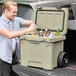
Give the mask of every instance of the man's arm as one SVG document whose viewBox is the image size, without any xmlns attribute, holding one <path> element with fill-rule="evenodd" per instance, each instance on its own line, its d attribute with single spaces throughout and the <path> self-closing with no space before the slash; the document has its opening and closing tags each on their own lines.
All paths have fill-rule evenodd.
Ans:
<svg viewBox="0 0 76 76">
<path fill-rule="evenodd" d="M 26 34 L 37 29 L 36 25 L 34 24 L 32 24 L 28 27 L 30 28 L 24 29 L 22 29 L 18 31 L 10 31 L 5 28 L 0 29 L 0 34 L 10 39 L 16 37 Z"/>
<path fill-rule="evenodd" d="M 32 24 L 33 24 L 35 23 L 31 20 L 25 20 L 24 25 L 24 26 L 28 26 Z"/>
</svg>

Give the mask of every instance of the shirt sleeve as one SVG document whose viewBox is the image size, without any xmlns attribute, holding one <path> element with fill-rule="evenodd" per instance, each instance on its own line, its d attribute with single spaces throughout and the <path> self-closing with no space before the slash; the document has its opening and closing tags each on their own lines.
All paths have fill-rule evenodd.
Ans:
<svg viewBox="0 0 76 76">
<path fill-rule="evenodd" d="M 4 29 L 4 26 L 2 22 L 1 21 L 0 19 L 0 31 L 3 27 Z M 2 35 L 0 33 L 0 41 L 2 39 Z"/>
<path fill-rule="evenodd" d="M 19 20 L 19 25 L 21 26 L 25 24 L 25 19 L 18 17 L 17 18 L 18 22 Z"/>
<path fill-rule="evenodd" d="M 0 29 L 4 28 L 4 26 L 2 22 L 0 22 Z"/>
</svg>

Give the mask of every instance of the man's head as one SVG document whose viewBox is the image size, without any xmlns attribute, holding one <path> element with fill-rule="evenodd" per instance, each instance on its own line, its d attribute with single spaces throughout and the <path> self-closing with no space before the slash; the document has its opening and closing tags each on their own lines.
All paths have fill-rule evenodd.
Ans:
<svg viewBox="0 0 76 76">
<path fill-rule="evenodd" d="M 18 9 L 17 8 L 17 3 L 11 0 L 9 1 L 5 1 L 2 6 L 2 9 L 5 15 L 9 20 L 13 20 L 17 14 Z"/>
</svg>

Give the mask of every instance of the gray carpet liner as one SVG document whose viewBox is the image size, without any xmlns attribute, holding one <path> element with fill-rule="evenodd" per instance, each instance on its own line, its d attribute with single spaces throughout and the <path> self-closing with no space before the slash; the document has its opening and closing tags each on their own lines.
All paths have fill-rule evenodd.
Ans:
<svg viewBox="0 0 76 76">
<path fill-rule="evenodd" d="M 19 65 L 14 65 L 13 67 L 14 71 L 21 75 L 22 76 L 76 76 L 76 65 L 72 64 L 74 65 L 70 64 L 66 67 L 61 68 L 57 67 L 52 70 L 45 70 L 41 68 L 29 67 L 24 67 L 18 64 Z"/>
</svg>

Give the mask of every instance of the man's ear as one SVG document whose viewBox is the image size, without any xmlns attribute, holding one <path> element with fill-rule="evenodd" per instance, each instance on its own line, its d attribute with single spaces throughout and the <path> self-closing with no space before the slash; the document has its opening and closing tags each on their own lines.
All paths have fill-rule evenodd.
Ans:
<svg viewBox="0 0 76 76">
<path fill-rule="evenodd" d="M 8 13 L 10 11 L 7 9 L 6 8 L 4 12 Z"/>
<path fill-rule="evenodd" d="M 7 9 L 3 10 L 6 12 L 7 12 Z"/>
</svg>

